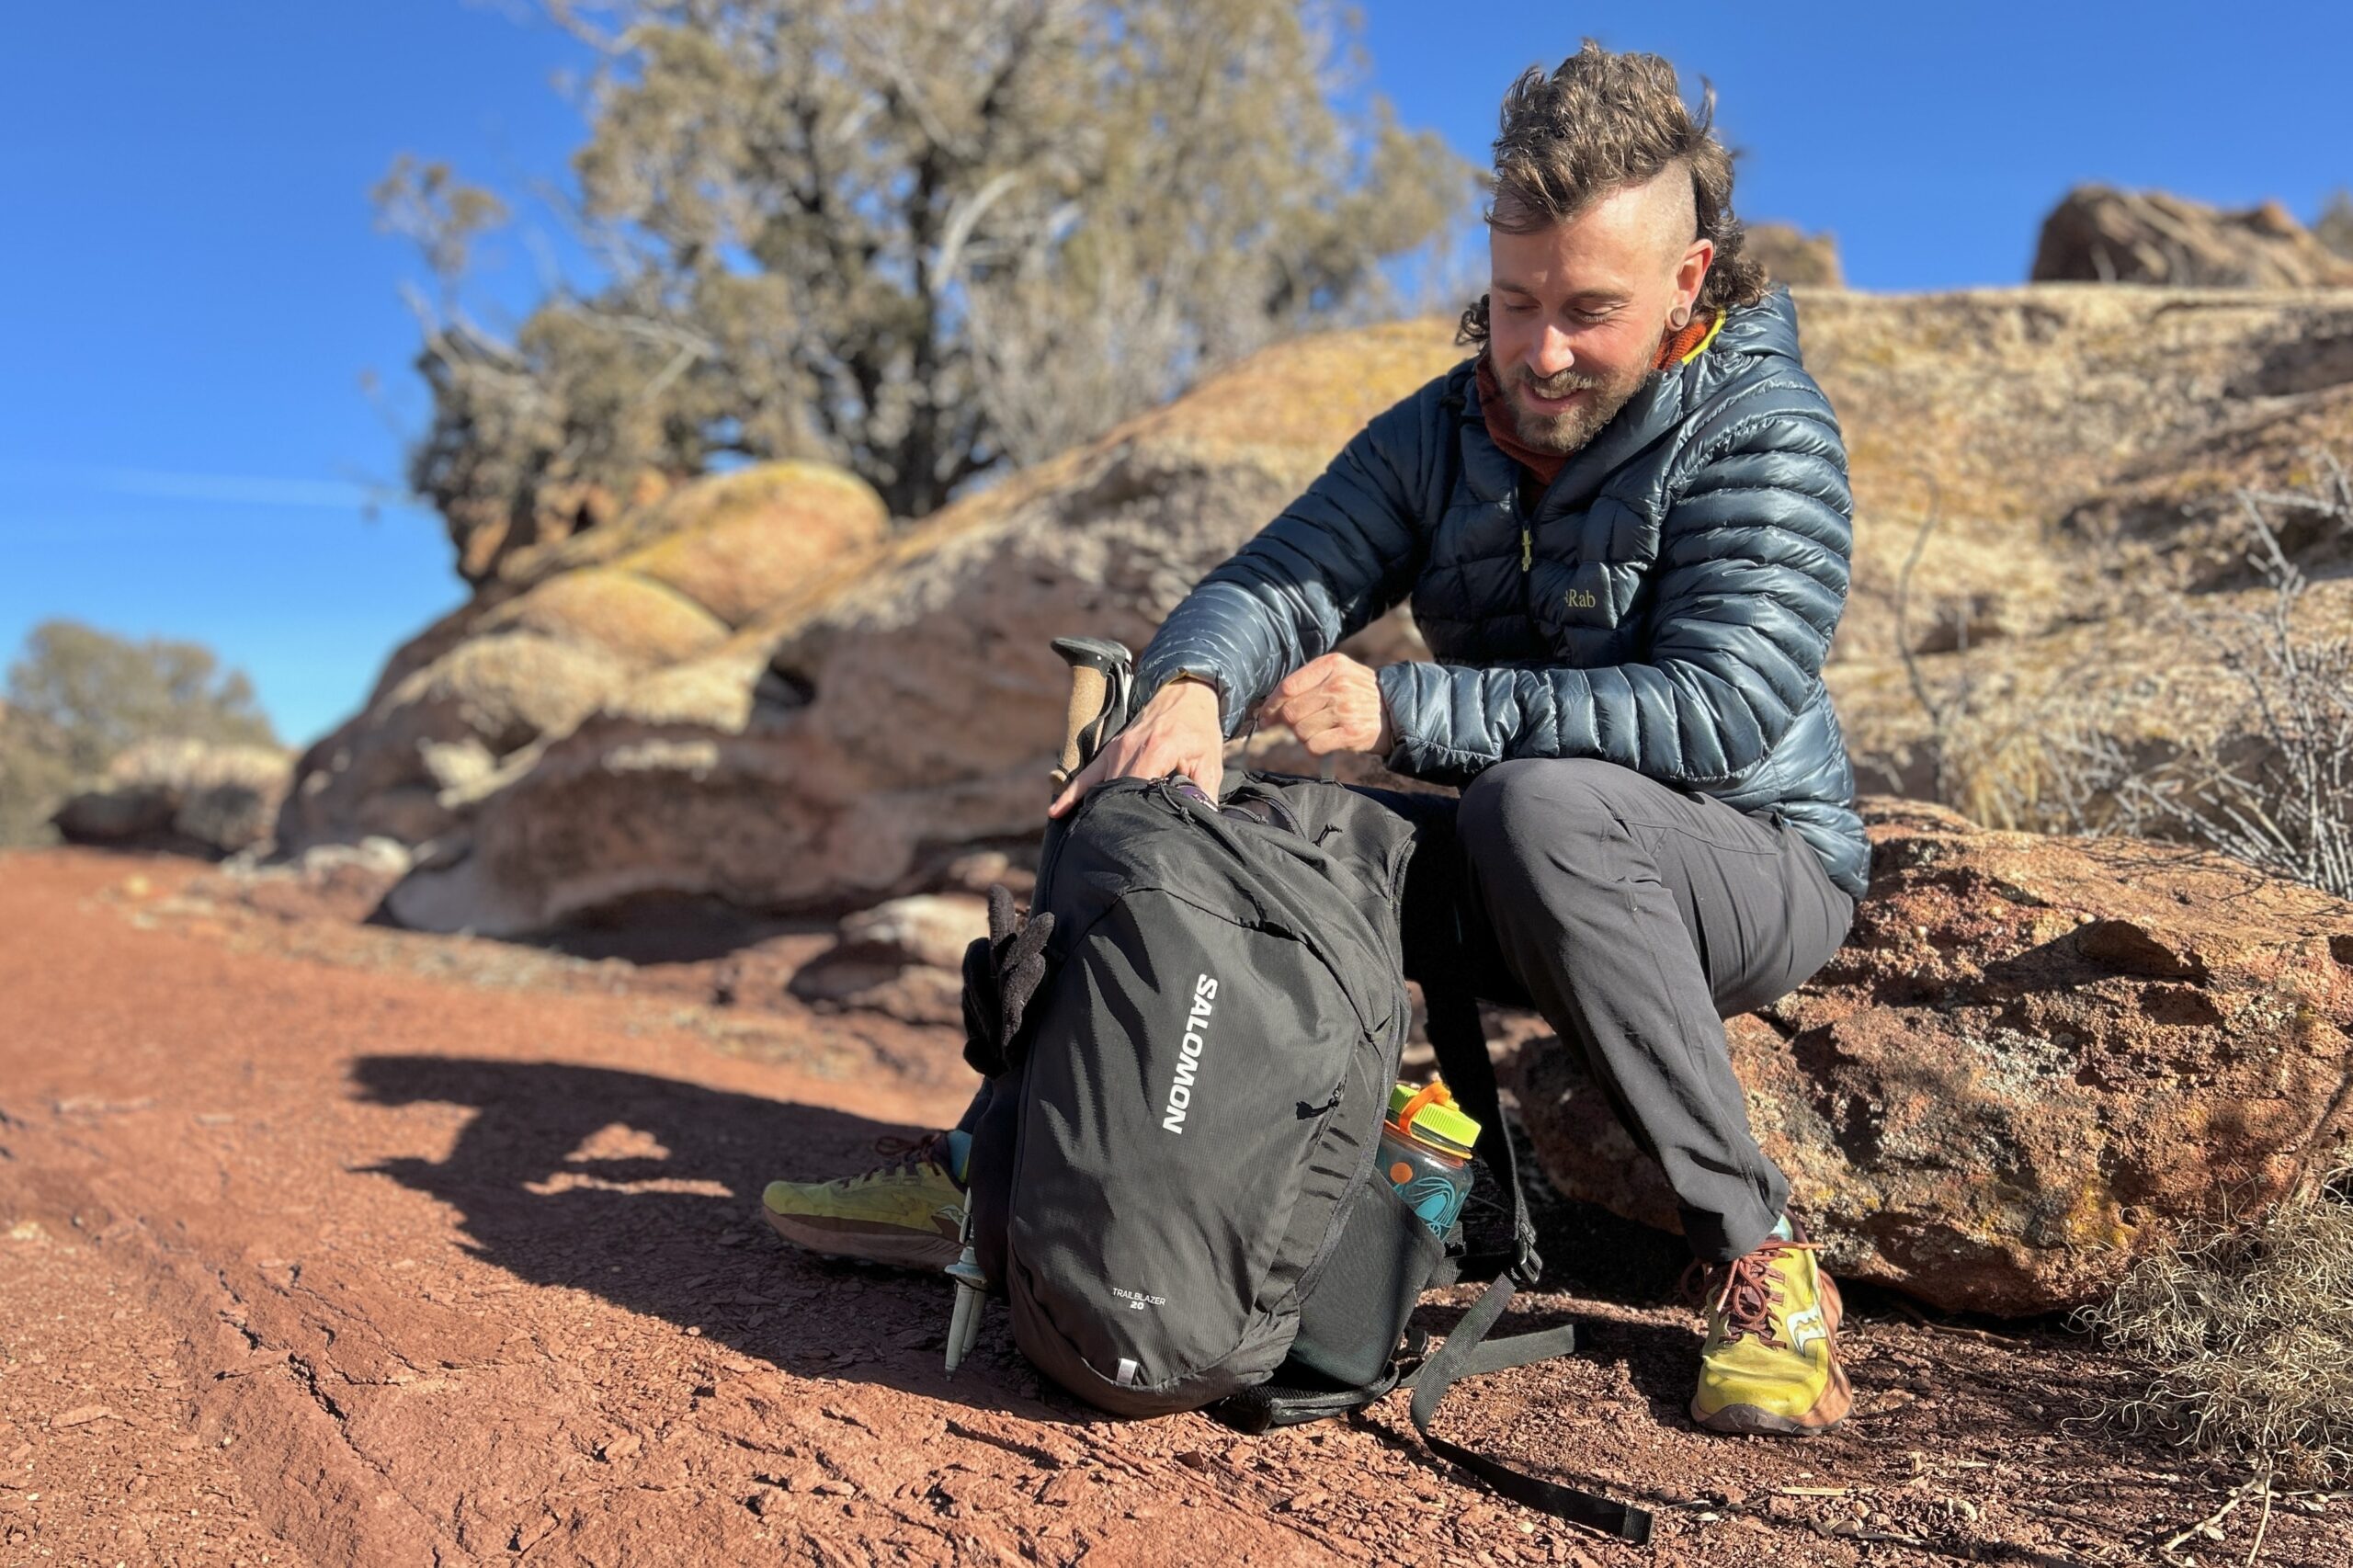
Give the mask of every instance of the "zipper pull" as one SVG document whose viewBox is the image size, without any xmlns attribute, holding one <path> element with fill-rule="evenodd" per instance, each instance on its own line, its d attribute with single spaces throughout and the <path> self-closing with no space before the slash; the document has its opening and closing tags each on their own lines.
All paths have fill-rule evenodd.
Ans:
<svg viewBox="0 0 2353 1568">
<path fill-rule="evenodd" d="M 1524 574 L 1530 571 L 1532 560 L 1532 534 L 1529 526 L 1523 525 L 1521 536 L 1520 569 Z"/>
</svg>

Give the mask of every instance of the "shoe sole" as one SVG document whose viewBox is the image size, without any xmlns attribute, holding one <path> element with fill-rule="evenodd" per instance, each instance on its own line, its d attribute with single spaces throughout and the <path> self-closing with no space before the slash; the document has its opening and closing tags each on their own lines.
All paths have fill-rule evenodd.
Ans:
<svg viewBox="0 0 2353 1568">
<path fill-rule="evenodd" d="M 1694 1404 L 1691 1413 L 1695 1424 L 1705 1430 L 1725 1435 L 1811 1437 L 1829 1433 L 1843 1424 L 1847 1413 L 1842 1405 L 1838 1415 L 1826 1420 L 1814 1420 L 1813 1410 L 1801 1417 L 1781 1417 L 1752 1406 L 1734 1405 L 1704 1416 Z M 1824 1398 L 1826 1403 L 1834 1391 L 1845 1397 L 1840 1379 L 1825 1390 Z M 1813 1411 L 1822 1410 L 1824 1402 L 1817 1402 Z"/>
<path fill-rule="evenodd" d="M 1837 1332 L 1843 1318 L 1843 1301 L 1833 1279 L 1826 1273 L 1818 1277 L 1833 1360 L 1831 1377 L 1821 1397 L 1802 1416 L 1780 1416 L 1750 1405 L 1730 1405 L 1711 1414 L 1702 1414 L 1696 1396 L 1688 1408 L 1694 1423 L 1703 1429 L 1725 1435 L 1810 1437 L 1824 1435 L 1842 1425 L 1852 1406 L 1851 1387 L 1842 1366 L 1836 1361 Z M 1825 1418 L 1820 1414 L 1827 1407 L 1837 1413 Z"/>
<path fill-rule="evenodd" d="M 830 1258 L 875 1263 L 889 1267 L 934 1271 L 944 1269 L 961 1255 L 957 1244 L 934 1237 L 859 1234 L 815 1227 L 801 1229 L 790 1218 L 763 1206 L 762 1210 L 772 1229 L 788 1243 L 803 1251 Z"/>
</svg>

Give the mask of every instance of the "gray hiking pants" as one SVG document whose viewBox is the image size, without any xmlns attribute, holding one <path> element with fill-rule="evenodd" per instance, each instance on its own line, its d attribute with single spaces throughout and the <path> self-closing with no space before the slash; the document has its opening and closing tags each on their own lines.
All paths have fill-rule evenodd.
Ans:
<svg viewBox="0 0 2353 1568">
<path fill-rule="evenodd" d="M 1415 823 L 1416 841 L 1404 902 L 1404 954 L 1408 978 L 1443 973 L 1499 1005 L 1531 1006 L 1574 1049 L 1637 1142 L 1658 1160 L 1676 1196 L 1694 1254 L 1712 1263 L 1736 1257 L 1761 1243 L 1784 1210 L 1788 1181 L 1756 1144 L 1721 1021 L 1788 994 L 1826 962 L 1844 941 L 1856 908 L 1795 829 L 1595 758 L 1509 761 L 1485 770 L 1458 796 L 1367 790 Z"/>
</svg>

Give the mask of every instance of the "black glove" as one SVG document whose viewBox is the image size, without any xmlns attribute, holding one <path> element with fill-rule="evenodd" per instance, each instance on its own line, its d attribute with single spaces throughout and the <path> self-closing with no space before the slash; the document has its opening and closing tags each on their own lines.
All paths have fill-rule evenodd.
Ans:
<svg viewBox="0 0 2353 1568">
<path fill-rule="evenodd" d="M 1024 917 L 1017 913 L 1011 894 L 1002 884 L 991 885 L 988 895 L 990 937 L 971 943 L 964 957 L 962 1007 L 967 1036 L 963 1058 L 975 1071 L 989 1078 L 1000 1077 L 1017 1062 L 1012 1050 L 1029 1005 L 1045 977 L 1045 947 L 1054 926 L 1051 913 Z"/>
</svg>

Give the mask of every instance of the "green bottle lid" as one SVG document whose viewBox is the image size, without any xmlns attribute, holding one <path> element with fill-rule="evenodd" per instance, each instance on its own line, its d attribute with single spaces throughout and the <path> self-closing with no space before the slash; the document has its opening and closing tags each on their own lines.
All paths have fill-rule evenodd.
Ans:
<svg viewBox="0 0 2353 1568">
<path fill-rule="evenodd" d="M 1472 1151 L 1481 1130 L 1480 1122 L 1457 1108 L 1441 1080 L 1427 1086 L 1437 1092 L 1429 1096 L 1425 1089 L 1403 1083 L 1394 1084 L 1390 1101 L 1388 1120 L 1414 1141 L 1444 1153 L 1467 1157 Z M 1413 1111 L 1410 1126 L 1402 1120 L 1416 1097 L 1425 1101 Z"/>
</svg>

